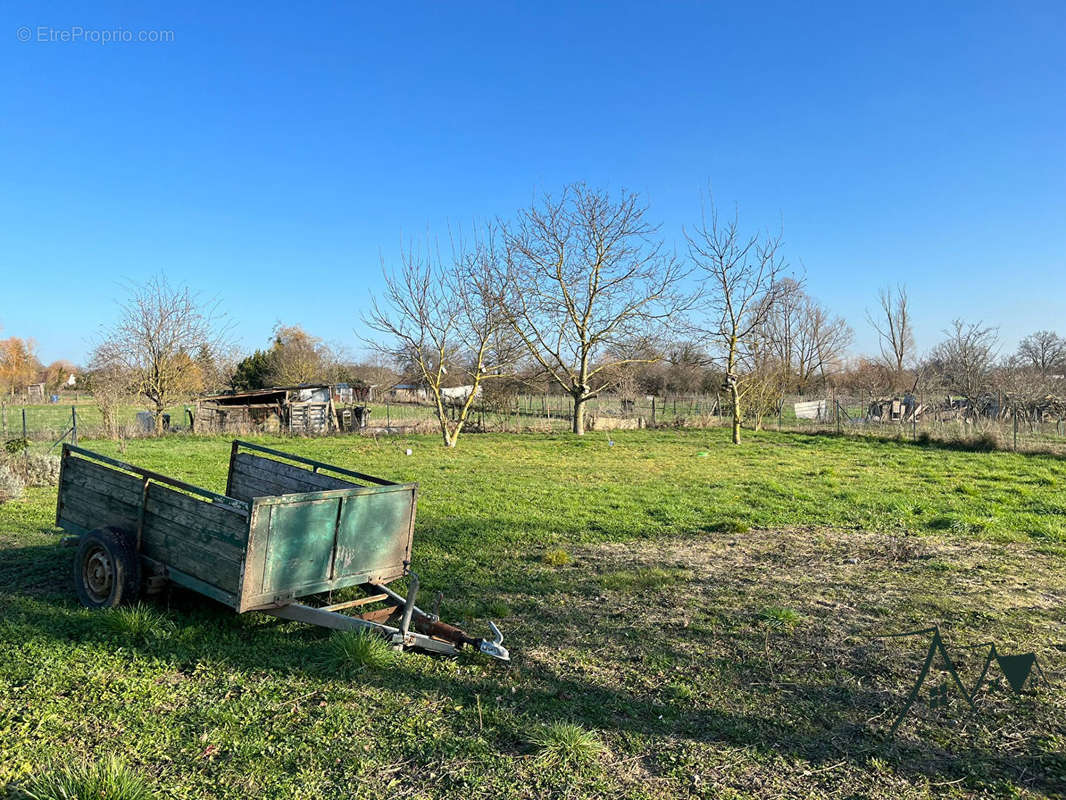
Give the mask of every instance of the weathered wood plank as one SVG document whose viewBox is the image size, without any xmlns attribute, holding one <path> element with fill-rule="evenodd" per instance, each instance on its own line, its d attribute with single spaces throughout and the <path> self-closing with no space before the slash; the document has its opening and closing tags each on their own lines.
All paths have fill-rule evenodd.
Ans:
<svg viewBox="0 0 1066 800">
<path fill-rule="evenodd" d="M 153 481 L 151 493 L 161 502 L 174 507 L 176 511 L 184 512 L 200 519 L 201 523 L 213 529 L 232 534 L 234 543 L 243 544 L 247 523 L 244 515 L 228 507 L 197 498 Z M 110 487 L 108 491 L 130 502 L 139 504 L 143 479 L 83 460 L 72 458 L 64 479 L 78 485 L 89 486 L 103 485 Z"/>
<path fill-rule="evenodd" d="M 105 489 L 96 488 L 92 485 L 80 485 L 67 480 L 62 488 L 59 516 L 61 520 L 69 520 L 90 529 L 114 525 L 131 532 L 135 531 L 139 514 L 139 504 L 129 502 Z"/>
<path fill-rule="evenodd" d="M 142 552 L 147 556 L 189 573 L 207 582 L 236 593 L 241 565 L 242 551 L 215 539 L 197 540 L 191 537 L 189 530 L 146 511 L 142 541 Z M 137 510 L 128 504 L 104 494 L 95 493 L 82 487 L 73 487 L 72 510 L 63 518 L 87 530 L 114 524 L 132 534 L 137 526 Z"/>
<path fill-rule="evenodd" d="M 174 519 L 194 534 L 209 532 L 211 536 L 239 548 L 243 548 L 246 538 L 247 521 L 243 515 L 223 506 L 214 505 L 153 482 L 149 491 L 149 504 L 156 514 L 163 518 Z M 143 485 L 141 479 L 103 468 L 105 475 L 94 464 L 87 464 L 88 469 L 77 467 L 68 471 L 64 478 L 64 486 L 85 488 L 98 494 L 103 494 L 137 509 L 140 505 Z"/>
<path fill-rule="evenodd" d="M 149 511 L 159 507 L 156 513 L 164 517 L 169 513 L 173 519 L 193 530 L 207 531 L 213 536 L 242 549 L 246 541 L 248 521 L 244 516 L 221 506 L 215 506 L 158 484 L 152 484 L 149 491 L 148 502 Z"/>
<path fill-rule="evenodd" d="M 238 453 L 234 460 L 234 469 L 254 478 L 258 478 L 278 484 L 287 489 L 286 493 L 292 493 L 347 488 L 352 488 L 359 485 L 327 474 L 313 472 L 303 468 L 248 453 Z"/>
<path fill-rule="evenodd" d="M 230 476 L 229 491 L 233 497 L 250 501 L 256 497 L 264 497 L 275 496 L 285 492 L 285 487 L 278 482 L 261 475 L 257 475 L 243 467 L 235 466 Z"/>
<path fill-rule="evenodd" d="M 153 492 L 179 494 L 154 482 L 150 488 L 142 536 L 142 547 L 145 554 L 231 592 L 236 592 L 243 555 L 243 540 L 238 544 L 232 540 L 233 532 L 212 530 L 197 516 L 185 513 L 171 505 L 156 501 Z M 137 529 L 140 513 L 141 479 L 115 472 L 105 480 L 101 480 L 96 465 L 88 464 L 89 469 L 75 469 L 64 476 L 63 497 L 60 506 L 60 518 L 86 530 L 111 525 L 119 527 L 133 534 Z M 210 510 L 232 515 L 243 522 L 243 517 L 223 509 L 210 506 Z M 180 494 L 186 500 L 194 503 L 201 502 Z"/>
</svg>

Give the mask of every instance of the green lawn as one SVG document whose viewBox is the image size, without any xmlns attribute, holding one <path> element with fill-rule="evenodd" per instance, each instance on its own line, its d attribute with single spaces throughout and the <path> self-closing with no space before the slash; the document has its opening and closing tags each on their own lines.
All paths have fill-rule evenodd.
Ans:
<svg viewBox="0 0 1066 800">
<path fill-rule="evenodd" d="M 90 613 L 75 606 L 69 575 L 71 555 L 52 530 L 55 489 L 30 489 L 24 499 L 0 506 L 0 785 L 17 785 L 52 762 L 99 758 L 114 751 L 164 797 L 588 797 L 1055 796 L 1066 789 L 1066 702 L 1057 686 L 1020 698 L 998 691 L 980 699 L 977 715 L 954 703 L 944 712 L 921 703 L 894 742 L 883 737 L 924 656 L 921 641 L 874 639 L 938 622 L 967 676 L 977 662 L 958 648 L 994 639 L 1003 652 L 1034 650 L 1046 674 L 1061 687 L 1066 646 L 1066 460 L 1048 456 L 967 452 L 895 442 L 779 433 L 752 434 L 740 449 L 727 445 L 725 430 L 540 436 L 470 435 L 448 452 L 432 437 L 259 440 L 290 451 L 388 478 L 420 482 L 414 563 L 426 590 L 444 590 L 443 617 L 482 632 L 486 616 L 498 620 L 515 660 L 508 667 L 469 655 L 451 661 L 409 654 L 379 666 L 343 666 L 326 633 L 252 614 L 241 617 L 177 591 L 142 616 Z M 229 442 L 221 438 L 172 437 L 82 444 L 217 491 L 224 489 Z"/>
</svg>

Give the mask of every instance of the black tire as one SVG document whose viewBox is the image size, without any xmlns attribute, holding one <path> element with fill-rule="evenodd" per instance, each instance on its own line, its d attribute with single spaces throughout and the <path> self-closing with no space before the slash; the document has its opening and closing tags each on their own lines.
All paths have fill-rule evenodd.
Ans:
<svg viewBox="0 0 1066 800">
<path fill-rule="evenodd" d="M 141 584 L 140 561 L 130 537 L 120 530 L 111 527 L 95 530 L 81 537 L 74 563 L 74 584 L 79 601 L 85 606 L 91 608 L 109 608 L 136 602 L 140 594 Z"/>
</svg>

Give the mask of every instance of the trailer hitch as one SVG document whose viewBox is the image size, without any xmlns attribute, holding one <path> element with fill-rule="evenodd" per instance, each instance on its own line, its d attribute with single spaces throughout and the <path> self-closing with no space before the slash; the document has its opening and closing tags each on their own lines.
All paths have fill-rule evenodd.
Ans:
<svg viewBox="0 0 1066 800">
<path fill-rule="evenodd" d="M 408 592 L 406 598 L 382 584 L 366 584 L 367 589 L 383 593 L 388 596 L 402 608 L 400 627 L 401 640 L 407 637 L 408 631 L 412 629 L 422 635 L 451 643 L 458 648 L 467 645 L 484 654 L 503 661 L 510 661 L 509 650 L 502 645 L 503 635 L 493 621 L 487 621 L 492 633 L 492 639 L 483 637 L 473 638 L 458 627 L 442 622 L 436 612 L 439 610 L 439 598 L 433 613 L 428 613 L 415 604 L 419 585 L 417 575 L 410 571 Z"/>
<path fill-rule="evenodd" d="M 510 661 L 509 652 L 502 644 L 503 640 L 503 636 L 493 621 L 489 620 L 488 624 L 493 634 L 493 640 L 489 641 L 483 638 L 476 640 L 479 651 L 492 657 L 505 661 Z"/>
</svg>

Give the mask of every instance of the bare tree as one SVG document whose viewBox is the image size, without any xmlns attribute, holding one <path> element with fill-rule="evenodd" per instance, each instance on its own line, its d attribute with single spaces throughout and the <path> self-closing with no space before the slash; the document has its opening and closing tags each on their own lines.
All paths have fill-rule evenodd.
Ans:
<svg viewBox="0 0 1066 800">
<path fill-rule="evenodd" d="M 810 354 L 805 363 L 808 371 L 804 376 L 805 383 L 817 372 L 822 380 L 823 387 L 827 384 L 831 375 L 841 370 L 846 352 L 854 340 L 854 332 L 844 319 L 833 315 L 811 298 L 807 305 L 804 328 L 809 334 Z"/>
<path fill-rule="evenodd" d="M 914 340 L 913 325 L 910 314 L 909 299 L 905 285 L 898 284 L 894 292 L 889 288 L 884 288 L 879 291 L 879 299 L 880 311 L 875 315 L 867 311 L 867 320 L 879 335 L 882 358 L 894 373 L 897 384 L 901 382 L 907 362 L 913 359 Z"/>
<path fill-rule="evenodd" d="M 129 397 L 131 380 L 123 365 L 115 360 L 107 360 L 110 356 L 108 352 L 97 348 L 90 363 L 87 383 L 95 404 L 100 412 L 106 437 L 114 438 L 118 435 L 117 412 L 119 405 Z"/>
<path fill-rule="evenodd" d="M 991 378 L 998 351 L 998 333 L 994 327 L 983 327 L 981 322 L 968 324 L 956 318 L 950 328 L 944 332 L 947 338 L 931 351 L 927 368 L 937 375 L 949 391 L 957 392 L 966 398 L 971 409 L 976 408 L 976 400 L 991 387 Z"/>
<path fill-rule="evenodd" d="M 722 221 L 713 202 L 702 212 L 700 224 L 691 232 L 686 231 L 689 252 L 707 287 L 705 310 L 708 322 L 700 331 L 718 346 L 724 362 L 732 419 L 732 442 L 740 444 L 740 430 L 744 414 L 742 405 L 746 392 L 765 376 L 760 372 L 741 373 L 741 357 L 746 350 L 762 352 L 754 340 L 762 334 L 781 291 L 781 276 L 786 266 L 780 255 L 781 234 L 741 234 L 737 214 L 727 221 Z"/>
<path fill-rule="evenodd" d="M 399 272 L 385 273 L 385 290 L 381 299 L 374 298 L 365 324 L 386 338 L 369 344 L 395 363 L 411 365 L 433 398 L 444 445 L 454 448 L 474 403 L 481 394 L 483 383 L 506 376 L 514 363 L 516 349 L 501 303 L 502 293 L 496 281 L 502 273 L 501 258 L 495 227 L 489 226 L 468 245 L 461 241 L 453 243 L 451 260 L 445 263 L 427 247 L 424 253 L 409 247 L 402 255 Z"/>
<path fill-rule="evenodd" d="M 820 376 L 824 385 L 830 373 L 839 367 L 840 361 L 853 338 L 853 333 L 845 320 L 834 316 L 806 292 L 800 282 L 790 277 L 779 280 L 775 303 L 768 316 L 762 336 L 765 340 L 765 348 L 774 354 L 782 372 L 781 386 L 784 391 L 804 392 L 815 376 Z"/>
<path fill-rule="evenodd" d="M 401 377 L 394 367 L 390 366 L 378 351 L 373 358 L 353 365 L 352 371 L 356 378 L 362 381 L 373 389 L 383 392 L 401 382 Z"/>
<path fill-rule="evenodd" d="M 1040 375 L 1046 377 L 1053 374 L 1061 374 L 1066 371 L 1066 341 L 1053 331 L 1047 330 L 1041 330 L 1027 336 L 1018 345 L 1017 356 L 1021 363 L 1033 369 Z"/>
<path fill-rule="evenodd" d="M 656 237 L 659 229 L 646 220 L 647 209 L 636 194 L 623 191 L 616 196 L 575 183 L 555 197 L 546 194 L 504 228 L 508 254 L 505 303 L 512 327 L 536 362 L 573 400 L 573 433 L 584 434 L 584 405 L 611 384 L 611 373 L 620 365 L 654 362 L 651 345 L 660 326 L 684 310 L 690 300 L 681 289 L 687 271 Z"/>
<path fill-rule="evenodd" d="M 151 405 L 156 434 L 163 432 L 163 415 L 168 407 L 203 388 L 203 378 L 195 359 L 206 352 L 222 351 L 226 331 L 217 303 L 203 301 L 187 287 L 172 287 L 164 276 L 159 275 L 138 286 L 132 286 L 129 300 L 121 306 L 120 320 L 114 328 L 106 332 L 95 348 L 92 360 L 128 376 L 132 391 L 144 397 Z"/>
</svg>

